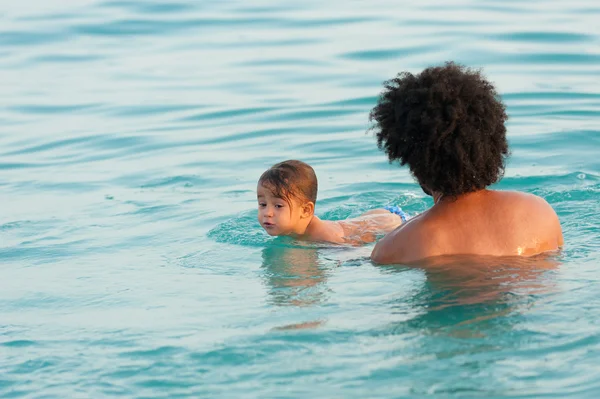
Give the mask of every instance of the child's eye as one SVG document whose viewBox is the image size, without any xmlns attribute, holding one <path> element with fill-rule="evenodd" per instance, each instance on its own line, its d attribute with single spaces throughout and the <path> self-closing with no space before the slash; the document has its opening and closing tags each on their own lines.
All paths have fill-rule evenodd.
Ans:
<svg viewBox="0 0 600 399">
<path fill-rule="evenodd" d="M 282 204 L 276 204 L 275 207 L 278 208 L 282 208 L 285 206 Z"/>
<path fill-rule="evenodd" d="M 262 207 L 266 207 L 266 203 L 259 203 L 259 206 Z"/>
</svg>

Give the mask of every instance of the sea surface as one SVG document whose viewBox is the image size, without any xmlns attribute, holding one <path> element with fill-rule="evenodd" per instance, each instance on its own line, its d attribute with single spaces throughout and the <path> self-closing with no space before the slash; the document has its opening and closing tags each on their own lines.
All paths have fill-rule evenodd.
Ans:
<svg viewBox="0 0 600 399">
<path fill-rule="evenodd" d="M 595 1 L 426 0 L 422 1 L 191 1 L 0 0 L 0 398 L 600 398 L 600 23 L 600 5 Z M 405 168 L 387 162 L 369 129 L 368 115 L 386 81 L 402 71 L 413 72 L 451 60 L 482 69 L 506 101 L 511 154 L 503 181 L 495 188 L 520 190 L 542 196 L 558 211 L 566 243 L 561 254 L 530 259 L 455 259 L 427 269 L 403 266 L 376 266 L 367 259 L 372 246 L 353 248 L 302 246 L 265 235 L 256 221 L 256 180 L 273 163 L 294 157 L 314 165 L 320 184 L 317 214 L 327 219 L 341 219 L 392 203 L 415 215 L 432 205 Z"/>
</svg>

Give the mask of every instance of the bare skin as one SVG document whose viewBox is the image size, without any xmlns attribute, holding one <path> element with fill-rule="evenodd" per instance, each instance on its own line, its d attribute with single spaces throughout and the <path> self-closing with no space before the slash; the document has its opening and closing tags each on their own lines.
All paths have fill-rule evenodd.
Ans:
<svg viewBox="0 0 600 399">
<path fill-rule="evenodd" d="M 375 241 L 377 234 L 386 234 L 402 224 L 401 217 L 384 209 L 377 209 L 369 211 L 356 218 L 340 221 L 325 221 L 314 215 L 315 204 L 311 201 L 302 201 L 295 199 L 288 202 L 273 195 L 270 189 L 259 184 L 257 188 L 258 210 L 258 221 L 268 234 L 274 236 L 289 236 L 299 240 L 308 241 L 358 245 Z"/>
<path fill-rule="evenodd" d="M 434 206 L 388 234 L 377 243 L 371 255 L 373 261 L 380 264 L 413 263 L 432 257 L 452 255 L 529 256 L 559 249 L 563 244 L 562 230 L 556 213 L 544 199 L 530 194 L 504 191 L 481 190 L 454 198 L 445 198 L 434 192 Z"/>
<path fill-rule="evenodd" d="M 342 221 L 325 221 L 313 215 L 311 220 L 303 234 L 296 236 L 296 238 L 309 241 L 328 242 L 342 244 L 347 244 L 358 245 L 375 241 L 377 234 L 385 234 L 402 224 L 401 218 L 397 215 L 383 209 L 375 209 L 367 212 L 356 218 Z"/>
</svg>

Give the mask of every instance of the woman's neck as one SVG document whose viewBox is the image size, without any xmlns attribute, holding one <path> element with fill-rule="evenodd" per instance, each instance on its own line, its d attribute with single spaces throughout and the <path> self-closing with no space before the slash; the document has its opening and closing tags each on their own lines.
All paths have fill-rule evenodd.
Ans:
<svg viewBox="0 0 600 399">
<path fill-rule="evenodd" d="M 487 188 L 463 194 L 456 196 L 448 196 L 438 192 L 431 193 L 434 200 L 434 205 L 440 205 L 445 203 L 461 201 L 477 197 L 488 192 Z"/>
<path fill-rule="evenodd" d="M 433 197 L 433 201 L 434 205 L 443 205 L 441 204 L 460 202 L 472 200 L 476 200 L 482 196 L 490 192 L 487 188 L 485 188 L 476 191 L 472 191 L 468 193 L 457 195 L 444 195 L 441 193 L 434 193 Z"/>
<path fill-rule="evenodd" d="M 434 204 L 438 204 L 442 199 L 444 197 L 442 193 L 434 192 L 432 195 L 434 202 Z"/>
</svg>

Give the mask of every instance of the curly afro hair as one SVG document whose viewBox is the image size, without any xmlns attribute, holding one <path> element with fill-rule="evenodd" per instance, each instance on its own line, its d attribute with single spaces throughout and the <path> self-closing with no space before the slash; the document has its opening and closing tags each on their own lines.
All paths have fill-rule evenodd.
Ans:
<svg viewBox="0 0 600 399">
<path fill-rule="evenodd" d="M 484 78 L 479 71 L 470 69 L 449 61 L 443 66 L 427 68 L 417 75 L 406 72 L 401 73 L 395 78 L 384 83 L 385 88 L 377 104 L 370 113 L 370 121 L 376 122 L 372 128 L 375 132 L 379 149 L 385 150 L 390 162 L 397 161 L 402 165 L 408 165 L 412 174 L 427 194 L 437 192 L 445 196 L 456 196 L 482 189 L 500 180 L 504 172 L 506 158 L 509 154 L 505 123 L 507 119 L 504 106 L 493 85 Z"/>
</svg>

